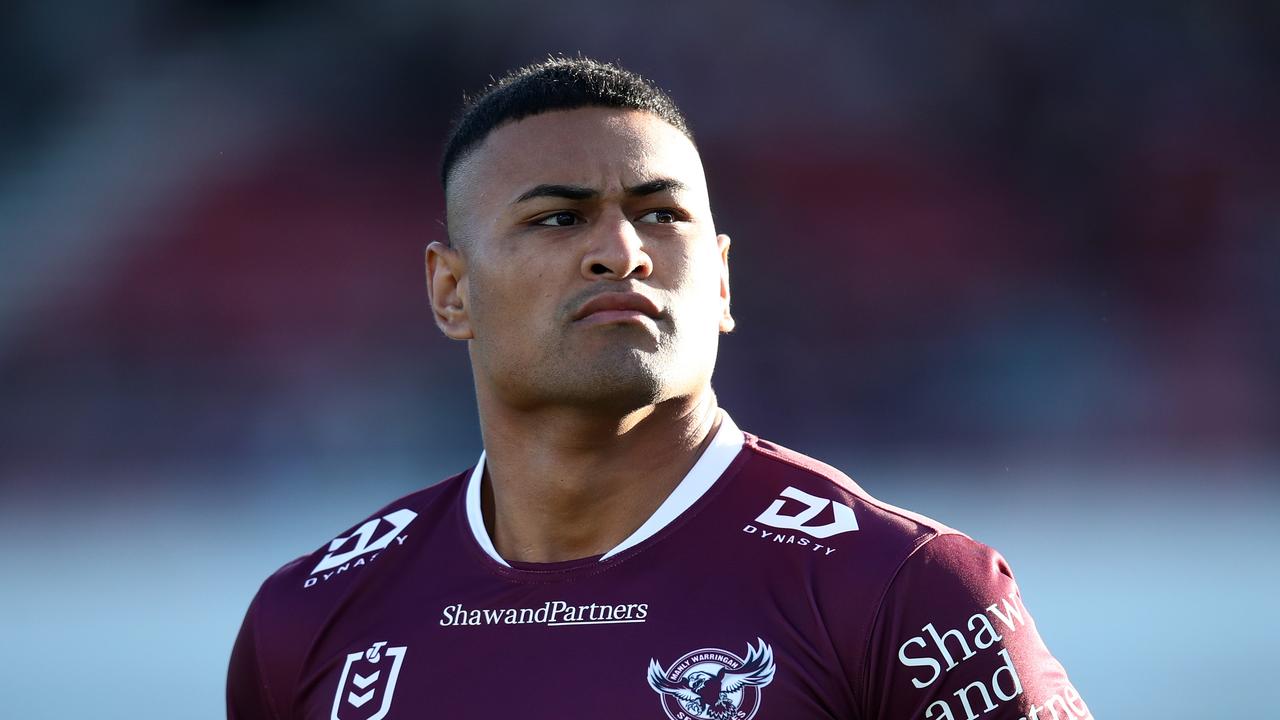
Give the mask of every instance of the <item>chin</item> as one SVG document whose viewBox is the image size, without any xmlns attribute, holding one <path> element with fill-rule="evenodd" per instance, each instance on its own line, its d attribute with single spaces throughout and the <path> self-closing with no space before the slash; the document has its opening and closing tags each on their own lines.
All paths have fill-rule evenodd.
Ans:
<svg viewBox="0 0 1280 720">
<path fill-rule="evenodd" d="M 575 406 L 609 413 L 625 413 L 651 406 L 690 392 L 709 381 L 711 368 L 701 357 L 691 358 L 688 352 L 681 354 L 684 361 L 679 361 L 669 346 L 653 352 L 637 347 L 615 346 L 605 351 L 560 351 L 519 372 L 512 368 L 505 375 L 507 379 L 519 381 L 507 385 L 506 397 L 518 405 L 532 407 L 551 405 Z"/>
<path fill-rule="evenodd" d="M 566 387 L 564 395 L 583 404 L 613 411 L 631 411 L 654 404 L 664 398 L 664 383 L 659 378 L 643 372 L 624 375 L 616 372 L 601 375 L 593 374 L 585 374 L 575 377 L 571 387 Z"/>
<path fill-rule="evenodd" d="M 596 407 L 613 411 L 630 411 L 651 405 L 664 399 L 670 378 L 669 370 L 651 354 L 632 351 L 624 355 L 606 358 L 598 357 L 586 362 L 572 363 L 558 367 L 548 393 L 562 402 Z"/>
</svg>

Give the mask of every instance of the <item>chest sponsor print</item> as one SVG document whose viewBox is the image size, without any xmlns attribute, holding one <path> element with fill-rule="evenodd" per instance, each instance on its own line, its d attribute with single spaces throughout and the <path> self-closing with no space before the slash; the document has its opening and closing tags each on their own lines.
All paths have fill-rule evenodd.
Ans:
<svg viewBox="0 0 1280 720">
<path fill-rule="evenodd" d="M 456 627 L 498 625 L 522 625 L 533 624 L 551 627 L 579 625 L 598 625 L 644 623 L 649 615 L 649 603 L 585 604 L 573 604 L 561 600 L 545 601 L 541 606 L 518 608 L 470 608 L 461 603 L 450 604 L 442 610 L 439 625 L 443 627 Z"/>
</svg>

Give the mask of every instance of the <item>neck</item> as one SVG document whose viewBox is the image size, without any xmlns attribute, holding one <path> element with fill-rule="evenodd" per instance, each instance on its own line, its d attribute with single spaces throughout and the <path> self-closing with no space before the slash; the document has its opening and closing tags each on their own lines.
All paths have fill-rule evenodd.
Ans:
<svg viewBox="0 0 1280 720">
<path fill-rule="evenodd" d="M 671 400 L 618 415 L 562 407 L 520 411 L 480 397 L 480 419 L 486 454 L 482 501 L 485 525 L 499 555 L 510 561 L 542 563 L 563 561 L 603 554 L 628 537 L 648 519 L 692 468 L 718 425 L 718 413 L 714 395 L 708 386 L 703 393 Z"/>
</svg>

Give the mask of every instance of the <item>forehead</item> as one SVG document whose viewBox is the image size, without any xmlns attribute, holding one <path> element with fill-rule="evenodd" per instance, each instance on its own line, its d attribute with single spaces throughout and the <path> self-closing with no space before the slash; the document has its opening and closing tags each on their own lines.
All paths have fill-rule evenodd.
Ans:
<svg viewBox="0 0 1280 720">
<path fill-rule="evenodd" d="M 678 179 L 696 193 L 705 194 L 705 180 L 699 154 L 691 141 L 675 127 L 649 112 L 598 108 L 585 108 L 544 113 L 500 126 L 460 162 L 450 183 L 449 204 L 465 201 L 505 205 L 527 189 L 540 184 L 571 184 L 594 188 L 607 193 L 660 177 Z"/>
</svg>

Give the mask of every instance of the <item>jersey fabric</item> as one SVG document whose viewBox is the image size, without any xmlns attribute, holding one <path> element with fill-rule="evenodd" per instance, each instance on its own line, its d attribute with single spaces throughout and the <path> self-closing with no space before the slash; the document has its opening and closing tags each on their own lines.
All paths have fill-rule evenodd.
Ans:
<svg viewBox="0 0 1280 720">
<path fill-rule="evenodd" d="M 837 469 L 742 432 L 722 413 L 721 427 L 692 470 L 650 520 L 623 543 L 602 556 L 551 564 L 508 563 L 494 551 L 479 510 L 484 454 L 475 468 L 392 503 L 311 554 L 287 565 L 266 580 L 251 604 L 232 652 L 228 681 L 228 717 L 234 720 L 397 720 L 525 718 L 591 718 L 669 720 L 937 720 L 1074 720 L 1093 717 L 1038 633 L 1008 566 L 997 552 L 935 521 L 876 501 Z"/>
</svg>

